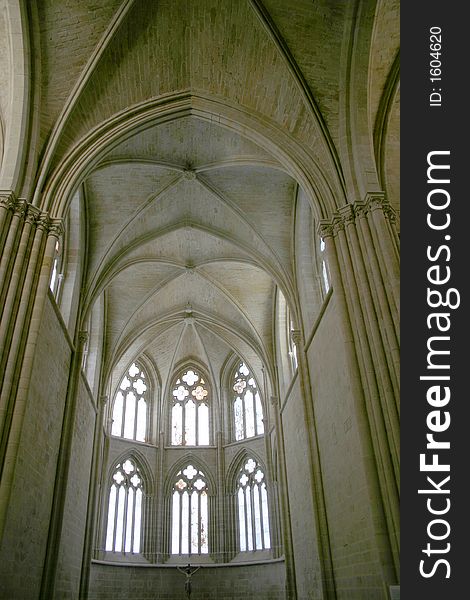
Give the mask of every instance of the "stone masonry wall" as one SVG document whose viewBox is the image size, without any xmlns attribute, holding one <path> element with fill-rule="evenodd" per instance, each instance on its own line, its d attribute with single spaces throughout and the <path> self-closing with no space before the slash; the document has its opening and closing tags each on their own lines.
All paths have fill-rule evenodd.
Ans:
<svg viewBox="0 0 470 600">
<path fill-rule="evenodd" d="M 65 504 L 64 517 L 54 593 L 54 600 L 70 600 L 74 598 L 78 598 L 86 527 L 86 521 L 93 443 L 95 418 L 96 414 L 94 408 L 93 399 L 81 375 L 78 390 L 77 406 L 73 431 L 71 460 Z"/>
<path fill-rule="evenodd" d="M 28 399 L 6 523 L 0 554 L 1 572 L 0 599 L 36 600 L 39 596 L 53 496 L 56 469 L 71 356 L 71 349 L 50 298 L 47 297 L 34 362 Z"/>
<path fill-rule="evenodd" d="M 285 600 L 285 573 L 283 561 L 252 565 L 235 565 L 228 567 L 203 567 L 193 575 L 191 600 Z M 185 576 L 174 567 L 120 566 L 92 563 L 88 600 L 98 600 L 102 598 L 145 600 L 181 600 L 185 595 L 184 588 Z"/>
<path fill-rule="evenodd" d="M 322 475 L 337 596 L 337 600 L 376 600 L 385 597 L 380 571 L 379 559 L 374 542 L 374 532 L 370 503 L 366 487 L 366 475 L 364 461 L 361 457 L 361 448 L 355 407 L 351 391 L 351 375 L 348 368 L 333 294 L 308 350 L 308 356 L 317 429 Z"/>
</svg>

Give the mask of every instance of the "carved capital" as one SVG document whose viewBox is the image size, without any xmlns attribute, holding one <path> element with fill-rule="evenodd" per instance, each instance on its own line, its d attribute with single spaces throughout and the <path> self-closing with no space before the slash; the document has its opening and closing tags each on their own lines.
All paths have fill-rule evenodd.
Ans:
<svg viewBox="0 0 470 600">
<path fill-rule="evenodd" d="M 25 222 L 26 222 L 33 226 L 37 226 L 40 222 L 42 217 L 42 213 L 38 208 L 31 205 L 26 205 L 25 216 Z"/>
<path fill-rule="evenodd" d="M 384 192 L 375 192 L 373 193 L 367 193 L 365 199 L 365 203 L 369 207 L 370 211 L 381 210 L 386 218 L 392 223 L 396 223 L 397 219 L 397 213 L 391 205 L 386 197 Z"/>
<path fill-rule="evenodd" d="M 334 229 L 333 222 L 330 220 L 321 220 L 318 225 L 317 230 L 319 236 L 325 239 L 334 236 Z"/>
<path fill-rule="evenodd" d="M 272 406 L 277 407 L 279 406 L 279 397 L 274 395 L 270 397 L 270 399 Z"/>
<path fill-rule="evenodd" d="M 80 346 L 83 347 L 85 346 L 88 341 L 89 337 L 89 335 L 87 331 L 80 331 L 78 335 L 78 341 Z"/>
<path fill-rule="evenodd" d="M 297 347 L 299 349 L 302 343 L 302 337 L 301 330 L 299 329 L 292 329 L 290 333 L 292 341 Z"/>
<path fill-rule="evenodd" d="M 0 208 L 6 209 L 14 212 L 18 204 L 18 200 L 15 195 L 12 191 L 0 191 Z"/>
<path fill-rule="evenodd" d="M 350 224 L 354 224 L 356 217 L 355 207 L 351 204 L 348 204 L 341 207 L 338 211 L 336 219 L 337 223 L 339 227 L 343 227 Z"/>
<path fill-rule="evenodd" d="M 48 234 L 59 239 L 63 236 L 64 232 L 64 228 L 63 221 L 60 219 L 49 219 L 49 223 L 47 228 Z"/>
</svg>

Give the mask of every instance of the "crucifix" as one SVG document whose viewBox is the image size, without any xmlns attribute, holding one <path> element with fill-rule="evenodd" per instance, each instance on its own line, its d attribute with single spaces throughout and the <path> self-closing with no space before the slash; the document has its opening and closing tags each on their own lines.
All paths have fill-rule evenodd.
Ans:
<svg viewBox="0 0 470 600">
<path fill-rule="evenodd" d="M 190 600 L 191 592 L 191 580 L 192 576 L 196 571 L 200 569 L 200 566 L 196 567 L 192 567 L 188 562 L 188 565 L 183 568 L 178 566 L 177 569 L 186 576 L 185 585 L 186 599 Z"/>
</svg>

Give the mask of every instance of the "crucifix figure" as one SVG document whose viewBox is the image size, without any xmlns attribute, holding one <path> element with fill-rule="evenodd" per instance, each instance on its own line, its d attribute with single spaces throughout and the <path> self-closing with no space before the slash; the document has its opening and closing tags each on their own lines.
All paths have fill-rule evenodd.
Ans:
<svg viewBox="0 0 470 600">
<path fill-rule="evenodd" d="M 187 599 L 189 600 L 191 595 L 191 580 L 192 576 L 196 571 L 200 569 L 200 566 L 196 567 L 190 567 L 192 566 L 188 563 L 187 567 L 181 568 L 182 567 L 177 567 L 178 571 L 185 574 L 186 578 L 185 583 L 185 590 Z"/>
</svg>

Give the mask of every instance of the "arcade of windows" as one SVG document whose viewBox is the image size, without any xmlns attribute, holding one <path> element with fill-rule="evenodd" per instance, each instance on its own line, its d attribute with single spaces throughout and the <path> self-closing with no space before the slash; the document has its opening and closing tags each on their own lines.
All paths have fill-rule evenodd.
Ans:
<svg viewBox="0 0 470 600">
<path fill-rule="evenodd" d="M 170 516 L 168 543 L 168 553 L 173 556 L 206 555 L 211 553 L 209 530 L 214 521 L 210 514 L 210 497 L 217 493 L 203 469 L 198 468 L 196 457 L 178 471 L 171 481 Z M 135 455 L 131 453 L 129 457 L 114 464 L 107 488 L 104 548 L 108 553 L 139 555 L 144 547 L 147 483 Z M 245 552 L 271 549 L 270 512 L 265 471 L 259 461 L 247 451 L 231 484 L 237 552 Z M 211 438 L 211 388 L 205 376 L 193 365 L 180 371 L 173 379 L 168 406 L 171 446 L 208 446 Z M 110 432 L 112 436 L 135 442 L 148 442 L 149 404 L 149 379 L 142 364 L 134 362 L 123 377 L 114 397 Z M 264 434 L 263 407 L 255 379 L 245 362 L 239 362 L 233 372 L 230 387 L 230 408 L 233 441 L 239 441 Z"/>
</svg>

